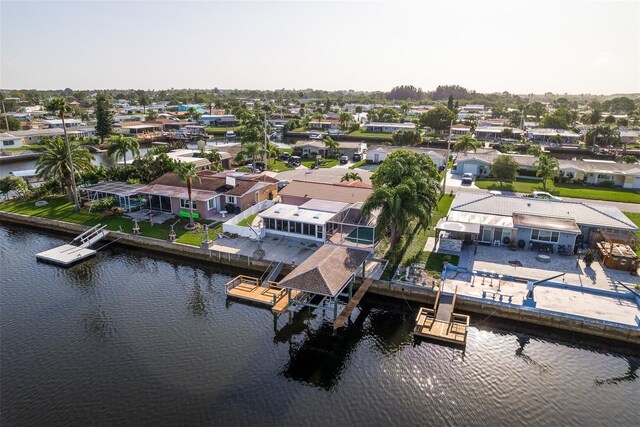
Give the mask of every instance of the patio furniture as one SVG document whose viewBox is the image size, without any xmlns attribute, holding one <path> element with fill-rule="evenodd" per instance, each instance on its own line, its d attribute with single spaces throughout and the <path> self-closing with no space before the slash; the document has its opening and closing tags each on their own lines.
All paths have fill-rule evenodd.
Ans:
<svg viewBox="0 0 640 427">
<path fill-rule="evenodd" d="M 542 254 L 538 254 L 536 257 L 537 260 L 544 263 L 549 263 L 551 259 L 550 256 Z"/>
<path fill-rule="evenodd" d="M 493 246 L 501 246 L 501 244 L 500 240 L 494 240 L 493 242 Z"/>
</svg>

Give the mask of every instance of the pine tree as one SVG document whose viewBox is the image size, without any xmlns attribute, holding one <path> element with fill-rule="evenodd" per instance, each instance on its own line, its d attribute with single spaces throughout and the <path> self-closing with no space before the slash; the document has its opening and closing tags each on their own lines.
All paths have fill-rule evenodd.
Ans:
<svg viewBox="0 0 640 427">
<path fill-rule="evenodd" d="M 450 93 L 447 104 L 447 108 L 452 111 L 454 111 L 454 101 L 452 93 L 451 95 Z"/>
<path fill-rule="evenodd" d="M 109 102 L 104 94 L 99 94 L 96 99 L 96 106 L 95 113 L 97 121 L 96 128 L 96 133 L 100 138 L 100 143 L 104 144 L 104 139 L 110 136 L 113 130 L 113 115 L 111 111 Z"/>
</svg>

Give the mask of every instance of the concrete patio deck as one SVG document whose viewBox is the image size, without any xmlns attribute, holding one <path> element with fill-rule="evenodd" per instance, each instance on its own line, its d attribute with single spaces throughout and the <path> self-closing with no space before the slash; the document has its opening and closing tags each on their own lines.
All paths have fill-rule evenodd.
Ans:
<svg viewBox="0 0 640 427">
<path fill-rule="evenodd" d="M 318 249 L 319 245 L 303 240 L 268 237 L 262 238 L 261 247 L 265 252 L 264 260 L 269 261 L 282 262 L 289 264 L 293 262 L 297 265 L 301 263 Z M 253 257 L 254 251 L 258 249 L 258 242 L 247 238 L 234 238 L 221 237 L 212 241 L 209 247 L 210 250 L 235 255 Z"/>
</svg>

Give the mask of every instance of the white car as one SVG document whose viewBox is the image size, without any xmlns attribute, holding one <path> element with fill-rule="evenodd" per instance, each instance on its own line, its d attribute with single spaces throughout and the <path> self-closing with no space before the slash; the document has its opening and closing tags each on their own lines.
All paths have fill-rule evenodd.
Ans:
<svg viewBox="0 0 640 427">
<path fill-rule="evenodd" d="M 552 200 L 558 201 L 562 201 L 562 198 L 553 195 L 547 192 L 539 191 L 535 191 L 530 195 L 527 196 L 530 197 L 537 199 Z"/>
</svg>

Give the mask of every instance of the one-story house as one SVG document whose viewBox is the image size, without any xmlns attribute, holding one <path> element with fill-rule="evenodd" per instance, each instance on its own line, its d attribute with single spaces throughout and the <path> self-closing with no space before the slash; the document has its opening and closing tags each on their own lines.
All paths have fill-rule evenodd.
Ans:
<svg viewBox="0 0 640 427">
<path fill-rule="evenodd" d="M 461 175 L 465 173 L 470 173 L 477 177 L 486 177 L 490 175 L 491 171 L 491 166 L 494 160 L 500 156 L 506 155 L 495 150 L 483 152 L 469 152 L 457 154 L 452 173 Z M 535 176 L 537 157 L 529 155 L 508 154 L 508 156 L 515 160 L 520 165 L 518 169 L 520 174 L 525 175 Z"/>
<path fill-rule="evenodd" d="M 320 120 L 313 120 L 309 121 L 307 125 L 307 129 L 314 130 L 323 130 L 336 129 L 340 129 L 341 127 L 339 120 L 335 119 L 324 119 Z"/>
<path fill-rule="evenodd" d="M 416 130 L 416 126 L 415 123 L 386 123 L 374 122 L 370 122 L 363 125 L 364 132 L 375 133 L 391 133 L 395 132 L 399 130 Z"/>
<path fill-rule="evenodd" d="M 367 144 L 363 142 L 341 141 L 337 141 L 339 147 L 336 152 L 330 152 L 322 140 L 299 140 L 294 145 L 294 149 L 300 149 L 303 157 L 319 155 L 326 157 L 333 154 L 345 155 L 351 158 L 356 153 L 363 154 L 367 149 Z"/>
<path fill-rule="evenodd" d="M 384 161 L 388 155 L 400 149 L 410 151 L 429 156 L 439 169 L 445 164 L 446 150 L 434 149 L 419 147 L 391 146 L 375 145 L 368 148 L 366 155 L 367 160 L 374 163 L 380 163 Z"/>
<path fill-rule="evenodd" d="M 527 139 L 533 142 L 544 144 L 551 143 L 558 135 L 560 138 L 560 144 L 568 144 L 575 143 L 579 140 L 580 136 L 579 134 L 569 130 L 544 128 L 535 128 L 533 129 L 527 129 L 526 134 Z"/>
<path fill-rule="evenodd" d="M 521 129 L 511 127 L 499 126 L 479 126 L 474 132 L 475 138 L 479 140 L 493 141 L 507 139 L 520 139 L 523 133 Z"/>
<path fill-rule="evenodd" d="M 513 241 L 521 248 L 545 246 L 557 253 L 560 244 L 572 252 L 577 244 L 589 241 L 591 233 L 600 232 L 629 236 L 639 229 L 617 207 L 573 202 L 543 200 L 511 196 L 501 196 L 484 193 L 459 192 L 456 196 L 446 217 L 440 220 L 436 226 L 438 238 L 444 238 L 489 244 L 505 245 Z"/>
<path fill-rule="evenodd" d="M 37 144 L 41 143 L 43 137 L 55 138 L 59 136 L 64 136 L 64 131 L 61 127 L 59 128 L 35 129 L 11 131 L 10 134 L 21 139 L 23 145 Z M 78 138 L 86 138 L 95 136 L 95 128 L 83 126 L 79 127 L 68 128 L 67 131 L 68 136 L 72 136 Z"/>
<path fill-rule="evenodd" d="M 237 214 L 256 204 L 266 200 L 274 200 L 277 196 L 276 180 L 263 174 L 223 173 L 216 174 L 210 171 L 198 172 L 199 179 L 193 180 L 192 185 L 192 196 L 194 212 L 201 218 L 211 218 L 222 211 L 229 214 Z M 189 202 L 186 183 L 181 181 L 175 173 L 167 173 L 139 190 L 140 194 L 147 198 L 149 208 L 156 210 L 184 216 L 188 214 L 189 208 Z"/>
<path fill-rule="evenodd" d="M 233 127 L 238 125 L 239 123 L 235 115 L 203 115 L 199 117 L 199 121 L 206 126 L 223 127 Z"/>
<path fill-rule="evenodd" d="M 17 148 L 22 146 L 22 139 L 12 134 L 12 133 L 5 132 L 0 134 L 0 149 L 5 148 Z"/>
<path fill-rule="evenodd" d="M 620 130 L 620 138 L 621 144 L 633 144 L 640 143 L 640 131 L 634 130 Z"/>
<path fill-rule="evenodd" d="M 571 180 L 580 181 L 589 184 L 597 185 L 606 181 L 613 182 L 614 186 L 619 186 L 625 188 L 640 189 L 640 164 L 635 164 L 617 163 L 612 161 L 588 159 L 577 161 L 559 160 L 559 167 L 561 174 Z"/>
<path fill-rule="evenodd" d="M 63 119 L 52 119 L 50 120 L 42 120 L 42 123 L 51 129 L 56 128 L 63 128 Z M 75 119 L 64 119 L 64 127 L 69 128 L 73 128 L 78 127 L 86 125 L 79 120 Z"/>
<path fill-rule="evenodd" d="M 460 124 L 456 124 L 451 127 L 451 133 L 452 137 L 456 138 L 461 136 L 468 135 L 471 133 L 471 127 L 466 125 Z"/>
<path fill-rule="evenodd" d="M 114 128 L 114 131 L 126 135 L 137 135 L 142 134 L 162 131 L 162 125 L 156 123 L 150 122 L 125 122 L 118 125 Z"/>
<path fill-rule="evenodd" d="M 299 206 L 307 202 L 312 199 L 319 199 L 323 200 L 347 203 L 353 203 L 364 202 L 372 192 L 371 187 L 357 186 L 352 186 L 345 183 L 326 183 L 294 180 L 279 192 L 282 203 Z"/>
</svg>

